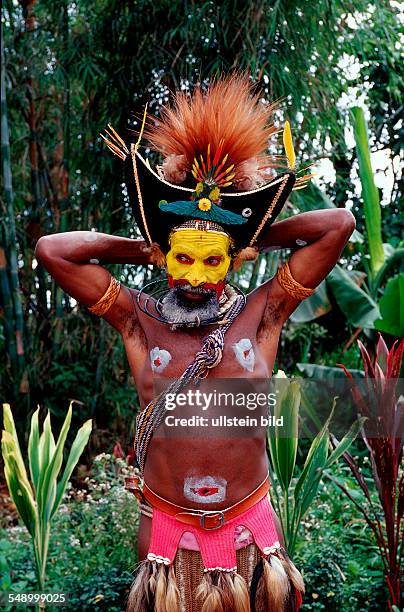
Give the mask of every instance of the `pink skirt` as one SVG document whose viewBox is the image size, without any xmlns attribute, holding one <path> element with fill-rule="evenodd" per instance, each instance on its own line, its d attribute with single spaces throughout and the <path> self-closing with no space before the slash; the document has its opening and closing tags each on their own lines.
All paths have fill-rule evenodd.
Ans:
<svg viewBox="0 0 404 612">
<path fill-rule="evenodd" d="M 148 556 L 149 561 L 157 560 L 169 566 L 173 563 L 178 548 L 182 548 L 200 551 L 205 569 L 209 572 L 213 569 L 234 570 L 237 564 L 236 557 L 236 550 L 254 542 L 265 556 L 280 548 L 279 538 L 273 518 L 272 508 L 267 494 L 253 507 L 216 529 L 208 530 L 201 527 L 195 527 L 179 522 L 175 517 L 153 508 L 152 530 Z"/>
</svg>

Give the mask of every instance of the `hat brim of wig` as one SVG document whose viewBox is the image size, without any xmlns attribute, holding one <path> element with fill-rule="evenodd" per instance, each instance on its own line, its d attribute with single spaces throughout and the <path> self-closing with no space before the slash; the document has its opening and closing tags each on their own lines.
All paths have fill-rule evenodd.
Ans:
<svg viewBox="0 0 404 612">
<path fill-rule="evenodd" d="M 190 213 L 190 206 L 184 206 L 184 215 L 168 211 L 169 206 L 159 205 L 162 201 L 168 203 L 173 202 L 190 201 L 194 193 L 193 189 L 172 184 L 162 178 L 152 169 L 147 161 L 136 151 L 126 157 L 125 164 L 126 185 L 136 221 L 141 233 L 148 243 L 157 242 L 163 250 L 168 250 L 168 239 L 170 231 L 184 221 L 194 218 L 209 220 L 209 211 L 197 211 L 195 206 Z M 249 191 L 239 192 L 221 192 L 221 210 L 230 212 L 242 217 L 245 222 L 238 224 L 222 222 L 221 224 L 234 240 L 236 250 L 251 246 L 258 246 L 260 241 L 281 211 L 295 183 L 295 173 L 285 172 L 260 188 Z"/>
</svg>

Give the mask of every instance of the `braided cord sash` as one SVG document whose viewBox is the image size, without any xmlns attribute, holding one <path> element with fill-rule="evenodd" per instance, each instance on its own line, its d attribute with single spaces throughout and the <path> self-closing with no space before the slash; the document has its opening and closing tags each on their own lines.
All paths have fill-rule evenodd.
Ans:
<svg viewBox="0 0 404 612">
<path fill-rule="evenodd" d="M 142 475 L 143 473 L 149 444 L 154 433 L 162 422 L 165 412 L 165 399 L 167 394 L 176 394 L 182 391 L 191 381 L 196 382 L 207 377 L 210 369 L 216 367 L 221 361 L 223 353 L 225 334 L 244 307 L 246 300 L 240 295 L 226 314 L 226 322 L 221 327 L 214 330 L 205 338 L 201 349 L 196 355 L 194 360 L 186 369 L 181 376 L 149 403 L 146 408 L 136 417 L 136 431 L 134 444 L 136 461 Z"/>
</svg>

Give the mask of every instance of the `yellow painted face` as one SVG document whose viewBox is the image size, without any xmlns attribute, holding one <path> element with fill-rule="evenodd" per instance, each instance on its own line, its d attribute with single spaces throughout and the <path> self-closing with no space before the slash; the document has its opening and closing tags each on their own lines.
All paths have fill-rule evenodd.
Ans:
<svg viewBox="0 0 404 612">
<path fill-rule="evenodd" d="M 167 272 L 172 285 L 179 281 L 187 282 L 194 287 L 203 284 L 214 289 L 218 284 L 223 288 L 223 283 L 230 265 L 231 259 L 229 254 L 230 238 L 223 234 L 193 229 L 177 230 L 171 235 L 170 244 L 170 251 L 166 254 Z"/>
</svg>

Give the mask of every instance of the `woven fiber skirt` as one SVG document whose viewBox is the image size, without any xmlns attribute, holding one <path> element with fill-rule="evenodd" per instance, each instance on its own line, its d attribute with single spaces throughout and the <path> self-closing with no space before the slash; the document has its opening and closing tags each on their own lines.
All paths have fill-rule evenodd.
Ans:
<svg viewBox="0 0 404 612">
<path fill-rule="evenodd" d="M 201 555 L 199 551 L 178 549 L 174 565 L 175 569 L 175 573 L 180 594 L 180 612 L 201 612 L 203 604 L 201 600 L 196 600 L 195 594 L 198 587 L 202 581 L 204 573 L 204 569 Z M 237 559 L 237 573 L 241 575 L 249 586 L 250 585 L 255 568 L 260 559 L 260 551 L 253 543 L 236 551 Z"/>
</svg>

